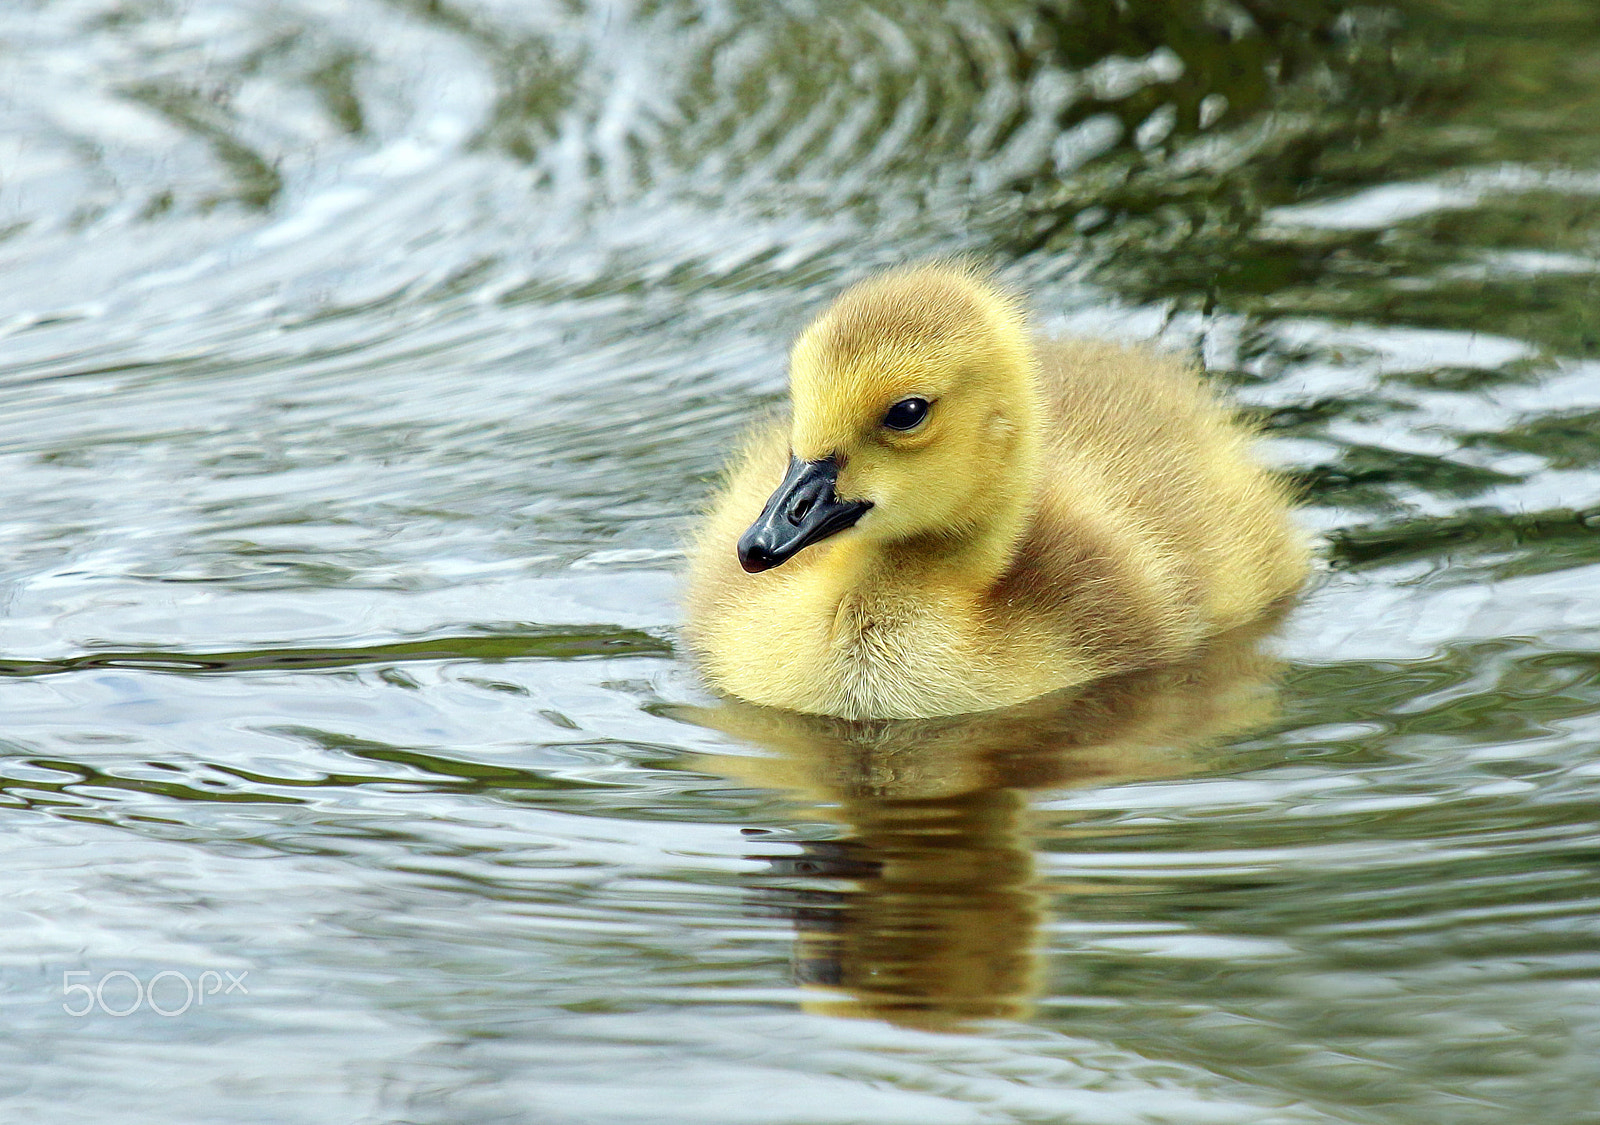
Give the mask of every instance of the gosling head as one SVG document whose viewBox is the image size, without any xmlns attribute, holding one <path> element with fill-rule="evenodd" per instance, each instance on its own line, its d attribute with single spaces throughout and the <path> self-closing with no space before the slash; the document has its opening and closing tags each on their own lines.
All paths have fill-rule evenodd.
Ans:
<svg viewBox="0 0 1600 1125">
<path fill-rule="evenodd" d="M 804 331 L 791 351 L 791 459 L 784 479 L 737 545 L 741 565 L 752 574 L 778 566 L 805 548 L 854 527 L 853 535 L 884 543 L 926 538 L 956 543 L 979 536 L 1026 502 L 1037 452 L 1037 384 L 1027 330 L 1015 302 L 976 271 L 958 266 L 936 265 L 907 269 L 868 281 L 849 290 Z"/>
</svg>

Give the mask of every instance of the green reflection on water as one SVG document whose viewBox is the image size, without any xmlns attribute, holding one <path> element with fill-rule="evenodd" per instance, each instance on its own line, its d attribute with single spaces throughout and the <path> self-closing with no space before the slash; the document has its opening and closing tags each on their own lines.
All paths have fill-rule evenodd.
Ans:
<svg viewBox="0 0 1600 1125">
<path fill-rule="evenodd" d="M 1123 124 L 1113 152 L 1057 184 L 1045 178 L 1024 184 L 1039 244 L 1087 256 L 1108 285 L 1144 299 L 1169 299 L 1263 316 L 1318 315 L 1394 324 L 1494 330 L 1528 340 L 1554 354 L 1589 355 L 1597 352 L 1596 198 L 1592 187 L 1561 173 L 1600 159 L 1600 69 L 1600 18 L 1591 8 L 1555 0 L 1519 6 L 1513 15 L 1498 3 L 1415 0 L 1373 7 L 1311 0 L 1307 3 L 1219 6 L 1144 3 L 1068 6 L 1046 23 L 1054 29 L 1044 54 L 1074 61 L 1115 53 L 1134 58 L 1165 48 L 1182 60 L 1181 74 L 1129 97 L 1077 103 L 1062 120 L 1068 127 L 1111 109 Z M 1386 220 L 1381 199 L 1334 222 L 1300 222 L 1292 205 L 1343 198 L 1368 187 L 1423 181 L 1467 166 L 1481 170 L 1477 178 L 1442 185 L 1456 200 Z M 1507 268 L 1494 253 L 1581 254 L 1579 261 L 1553 270 Z M 1159 138 L 1140 140 L 1139 125 L 1166 104 L 1179 107 L 1172 127 Z M 1227 107 L 1212 129 L 1202 129 L 1198 107 L 1208 97 Z M 1529 162 L 1515 173 L 1495 170 L 1509 161 Z"/>
<path fill-rule="evenodd" d="M 671 644 L 657 637 L 633 630 L 602 628 L 590 630 L 552 629 L 540 632 L 435 638 L 421 641 L 366 646 L 265 649 L 230 652 L 179 653 L 154 651 L 103 651 L 54 660 L 0 660 L 0 676 L 26 677 L 86 670 L 123 668 L 184 673 L 233 673 L 251 671 L 357 667 L 361 665 L 456 659 L 486 663 L 527 658 L 576 660 L 587 657 L 665 656 L 672 652 Z"/>
</svg>

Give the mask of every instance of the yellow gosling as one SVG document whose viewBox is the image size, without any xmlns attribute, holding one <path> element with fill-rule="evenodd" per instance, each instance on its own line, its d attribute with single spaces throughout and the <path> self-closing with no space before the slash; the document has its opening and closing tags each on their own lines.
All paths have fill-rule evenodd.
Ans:
<svg viewBox="0 0 1600 1125">
<path fill-rule="evenodd" d="M 917 718 L 992 710 L 1116 672 L 1182 658 L 1218 632 L 1247 623 L 1294 594 L 1306 576 L 1307 548 L 1288 518 L 1289 493 L 1250 453 L 1251 434 L 1207 391 L 1187 363 L 1149 350 L 1085 341 L 1034 341 L 1016 302 L 980 273 L 960 266 L 931 265 L 890 273 L 852 288 L 805 330 L 790 353 L 791 417 L 758 431 L 735 463 L 691 554 L 686 635 L 711 683 L 728 694 L 763 705 L 849 718 Z"/>
</svg>

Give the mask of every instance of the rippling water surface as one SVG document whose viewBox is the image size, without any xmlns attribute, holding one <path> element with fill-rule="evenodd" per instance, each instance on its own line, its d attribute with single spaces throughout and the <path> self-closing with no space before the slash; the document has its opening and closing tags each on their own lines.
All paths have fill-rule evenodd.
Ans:
<svg viewBox="0 0 1600 1125">
<path fill-rule="evenodd" d="M 514 3 L 509 0 L 17 0 L 0 17 L 0 791 L 5 805 L 2 1094 L 10 1120 L 741 1123 L 1586 1123 L 1600 1110 L 1600 9 L 1570 0 L 1251 0 Z M 710 701 L 675 651 L 674 573 L 686 524 L 742 426 L 781 396 L 786 340 L 843 284 L 883 265 L 950 251 L 983 254 L 1025 290 L 1044 330 L 1155 339 L 1195 354 L 1268 423 L 1272 456 L 1304 481 L 1328 568 L 1267 648 L 1240 637 L 1195 661 L 1005 715 L 917 724 L 796 723 Z"/>
</svg>

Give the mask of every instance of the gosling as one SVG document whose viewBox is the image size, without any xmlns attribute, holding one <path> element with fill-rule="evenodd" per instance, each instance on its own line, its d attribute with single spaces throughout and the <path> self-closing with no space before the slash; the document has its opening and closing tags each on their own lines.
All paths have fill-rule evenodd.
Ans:
<svg viewBox="0 0 1600 1125">
<path fill-rule="evenodd" d="M 791 415 L 759 428 L 736 459 L 691 551 L 685 636 L 712 686 L 755 704 L 854 719 L 935 717 L 1006 707 L 1114 673 L 1184 658 L 1215 636 L 1283 606 L 1305 581 L 1308 549 L 1289 518 L 1290 490 L 1250 456 L 1251 432 L 1208 392 L 1189 365 L 1158 352 L 1095 342 L 1033 340 L 1016 300 L 972 268 L 940 263 L 873 278 L 847 291 L 800 335 L 790 358 Z"/>
</svg>

